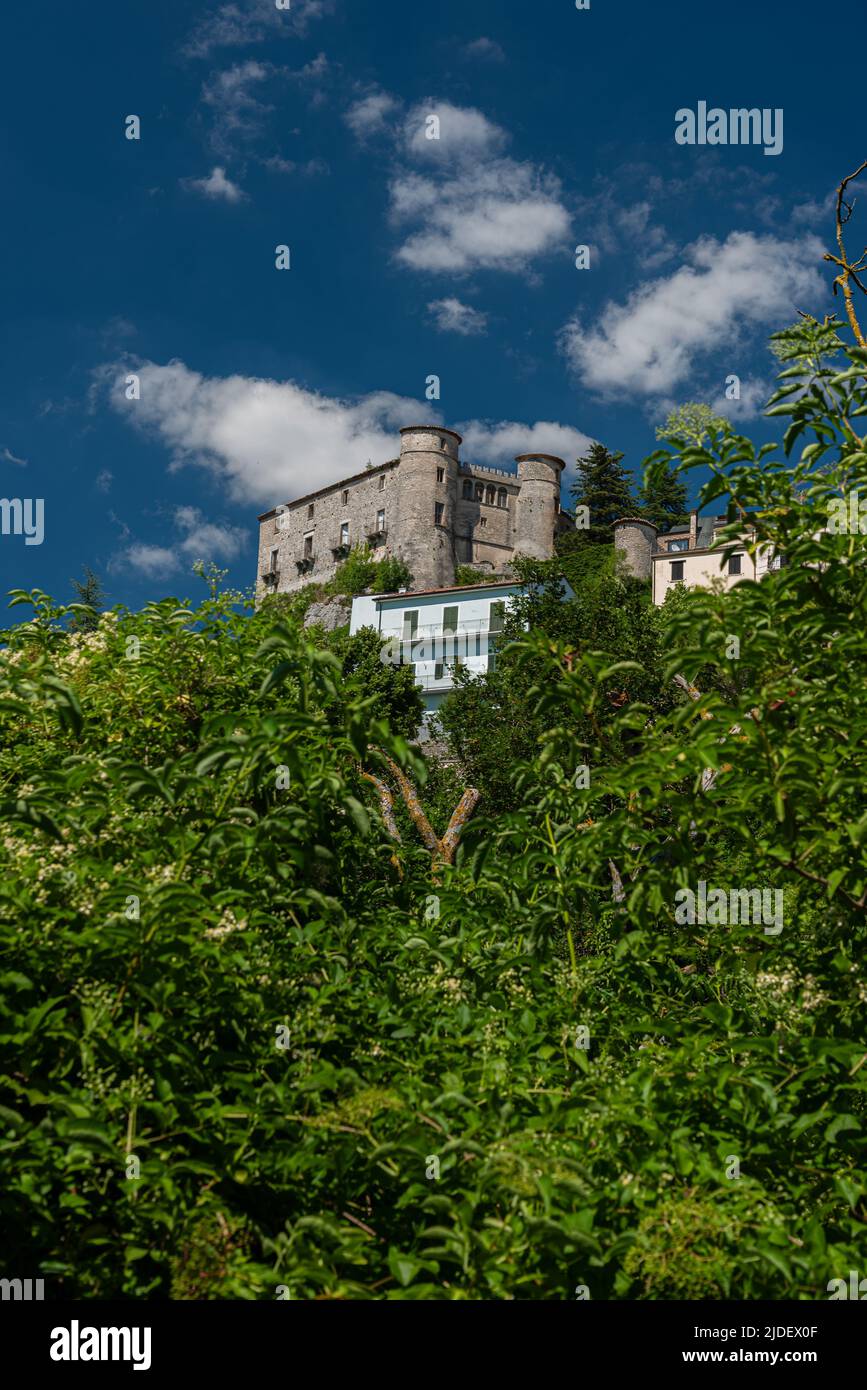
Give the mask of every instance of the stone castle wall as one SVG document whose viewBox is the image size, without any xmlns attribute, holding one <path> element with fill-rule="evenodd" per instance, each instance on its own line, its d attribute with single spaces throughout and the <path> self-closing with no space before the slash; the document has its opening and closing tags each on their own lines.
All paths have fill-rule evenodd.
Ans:
<svg viewBox="0 0 867 1390">
<path fill-rule="evenodd" d="M 295 592 L 308 583 L 330 580 L 349 547 L 367 541 L 378 560 L 389 554 L 403 559 L 413 574 L 414 589 L 447 587 L 454 583 L 455 565 L 465 564 L 500 575 L 516 555 L 551 558 L 555 533 L 564 522 L 559 513 L 560 478 L 564 462 L 549 455 L 526 455 L 517 460 L 517 472 L 462 463 L 459 456 L 460 436 L 442 427 L 413 426 L 402 429 L 400 457 L 275 508 L 259 517 L 258 592 Z"/>
</svg>

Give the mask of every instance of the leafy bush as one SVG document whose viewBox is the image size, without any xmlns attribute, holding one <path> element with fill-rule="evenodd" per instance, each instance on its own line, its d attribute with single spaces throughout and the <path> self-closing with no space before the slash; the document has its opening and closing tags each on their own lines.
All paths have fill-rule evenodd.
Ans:
<svg viewBox="0 0 867 1390">
<path fill-rule="evenodd" d="M 748 510 L 758 544 L 785 552 L 783 568 L 724 593 L 691 593 L 660 612 L 603 578 L 587 615 L 560 612 L 542 583 L 504 667 L 500 731 L 521 726 L 506 808 L 482 803 L 455 861 L 432 878 L 430 857 L 400 812 L 400 843 L 387 834 L 366 769 L 382 770 L 378 748 L 413 778 L 441 832 L 451 787 L 380 714 L 401 689 L 367 689 L 373 645 L 316 649 L 285 605 L 250 608 L 216 592 L 196 607 L 173 599 L 102 615 L 93 631 L 69 631 L 70 614 L 39 593 L 13 595 L 33 616 L 7 633 L 0 663 L 0 1164 L 0 1207 L 7 1267 L 44 1275 L 49 1297 L 273 1298 L 281 1285 L 295 1298 L 569 1299 L 584 1284 L 593 1298 L 825 1298 L 828 1281 L 865 1266 L 867 1070 L 863 1037 L 867 819 L 863 774 L 867 585 L 861 535 L 821 529 L 832 498 L 867 486 L 867 447 L 854 425 L 867 414 L 866 353 L 825 344 L 816 359 L 806 322 L 772 409 L 790 416 L 783 456 L 727 429 L 700 441 L 673 441 L 660 462 L 708 470 L 704 501 L 726 500 L 734 534 Z M 784 895 L 784 929 L 677 921 L 674 894 L 700 880 L 728 888 L 766 885 Z"/>
</svg>

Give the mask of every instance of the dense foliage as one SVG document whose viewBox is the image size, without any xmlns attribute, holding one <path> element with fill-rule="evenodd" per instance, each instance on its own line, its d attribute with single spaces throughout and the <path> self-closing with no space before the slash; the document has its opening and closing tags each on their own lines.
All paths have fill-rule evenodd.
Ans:
<svg viewBox="0 0 867 1390">
<path fill-rule="evenodd" d="M 30 620 L 7 631 L 0 666 L 0 987 L 0 1208 L 8 1272 L 45 1275 L 48 1295 L 207 1298 L 530 1298 L 825 1297 L 827 1283 L 867 1264 L 867 1045 L 864 1040 L 867 805 L 862 767 L 867 724 L 867 583 L 862 534 L 821 530 L 830 499 L 867 486 L 865 354 L 824 341 L 813 357 L 808 323 L 787 338 L 784 378 L 772 410 L 791 415 L 783 456 L 723 427 L 698 440 L 674 439 L 649 467 L 709 470 L 703 501 L 727 505 L 734 535 L 748 510 L 757 542 L 785 554 L 784 567 L 726 593 L 682 594 L 661 613 L 611 572 L 588 576 L 575 611 L 559 604 L 544 573 L 527 599 L 531 629 L 500 655 L 489 715 L 470 686 L 454 702 L 508 753 L 496 766 L 469 731 L 450 730 L 486 795 L 453 866 L 432 879 L 429 857 L 401 814 L 401 844 L 388 838 L 363 767 L 382 773 L 381 748 L 422 785 L 427 811 L 441 831 L 457 798 L 456 773 L 431 769 L 382 714 L 402 693 L 358 679 L 371 653 L 313 644 L 289 605 L 266 604 L 254 615 L 232 595 L 103 614 L 94 630 L 68 630 L 75 614 L 34 593 Z M 766 887 L 784 894 L 784 928 L 678 922 L 674 895 L 702 880 L 726 888 Z"/>
</svg>

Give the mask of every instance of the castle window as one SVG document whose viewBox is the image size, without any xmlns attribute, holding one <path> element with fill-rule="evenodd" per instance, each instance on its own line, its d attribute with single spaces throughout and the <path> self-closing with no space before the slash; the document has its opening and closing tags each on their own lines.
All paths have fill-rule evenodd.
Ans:
<svg viewBox="0 0 867 1390">
<path fill-rule="evenodd" d="M 487 521 L 487 517 L 481 516 L 478 523 L 480 527 L 486 527 Z"/>
<path fill-rule="evenodd" d="M 440 503 L 435 503 L 435 525 L 440 525 L 442 524 L 444 509 L 444 504 Z"/>
<path fill-rule="evenodd" d="M 487 488 L 487 503 L 490 505 L 494 505 L 495 501 L 495 489 L 492 485 Z"/>
<path fill-rule="evenodd" d="M 484 500 L 484 486 L 480 483 L 476 483 L 475 488 L 475 499 L 480 502 Z"/>
<path fill-rule="evenodd" d="M 671 571 L 670 578 L 670 582 L 675 582 L 682 581 L 684 576 L 684 560 L 670 562 Z"/>
<path fill-rule="evenodd" d="M 464 480 L 463 485 L 463 499 L 471 499 L 473 488 L 470 480 Z"/>
<path fill-rule="evenodd" d="M 497 505 L 502 508 L 507 507 L 508 495 L 505 488 L 500 488 L 498 492 Z"/>
<path fill-rule="evenodd" d="M 728 573 L 731 575 L 740 575 L 742 571 L 741 565 L 742 555 L 733 555 L 729 557 L 728 564 Z"/>
<path fill-rule="evenodd" d="M 377 512 L 377 533 L 382 535 L 385 531 L 385 512 L 383 508 Z"/>
<path fill-rule="evenodd" d="M 340 545 L 345 547 L 349 545 L 349 522 L 345 522 L 341 524 L 340 531 Z"/>
<path fill-rule="evenodd" d="M 278 569 L 279 547 L 274 547 L 270 549 L 269 572 L 272 573 L 276 573 Z"/>
<path fill-rule="evenodd" d="M 314 515 L 314 505 L 315 504 L 311 503 L 308 505 L 308 509 L 307 513 L 308 519 L 313 519 Z"/>
<path fill-rule="evenodd" d="M 303 544 L 303 559 L 311 559 L 313 556 L 313 534 L 309 534 L 304 537 Z"/>
<path fill-rule="evenodd" d="M 379 478 L 378 488 L 380 491 L 384 490 L 385 484 L 385 476 L 383 472 Z"/>
<path fill-rule="evenodd" d="M 349 499 L 349 490 L 347 489 L 342 491 L 342 504 L 344 507 L 348 505 Z"/>
<path fill-rule="evenodd" d="M 436 474 L 437 478 L 437 482 L 442 482 L 445 476 L 443 467 L 438 467 Z"/>
</svg>

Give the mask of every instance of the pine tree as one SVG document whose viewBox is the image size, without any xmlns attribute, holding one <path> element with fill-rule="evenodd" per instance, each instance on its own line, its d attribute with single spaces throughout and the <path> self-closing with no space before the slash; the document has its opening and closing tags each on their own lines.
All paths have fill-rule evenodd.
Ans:
<svg viewBox="0 0 867 1390">
<path fill-rule="evenodd" d="M 589 526 L 576 532 L 585 540 L 595 544 L 610 544 L 613 539 L 613 524 L 618 518 L 634 514 L 638 506 L 633 496 L 630 476 L 620 463 L 623 453 L 609 451 L 603 444 L 596 442 L 591 445 L 587 454 L 577 460 L 578 474 L 572 493 L 576 507 L 586 507 L 589 512 Z"/>
<path fill-rule="evenodd" d="M 84 566 L 84 582 L 72 578 L 70 582 L 75 591 L 75 602 L 86 606 L 93 611 L 89 613 L 81 612 L 74 614 L 70 624 L 71 629 L 81 632 L 91 631 L 98 626 L 99 614 L 104 607 L 105 597 L 101 582 L 88 566 Z"/>
<path fill-rule="evenodd" d="M 639 492 L 642 514 L 662 531 L 684 523 L 688 521 L 687 498 L 687 488 L 680 476 L 670 468 L 663 470 L 655 471 L 646 478 Z"/>
</svg>

